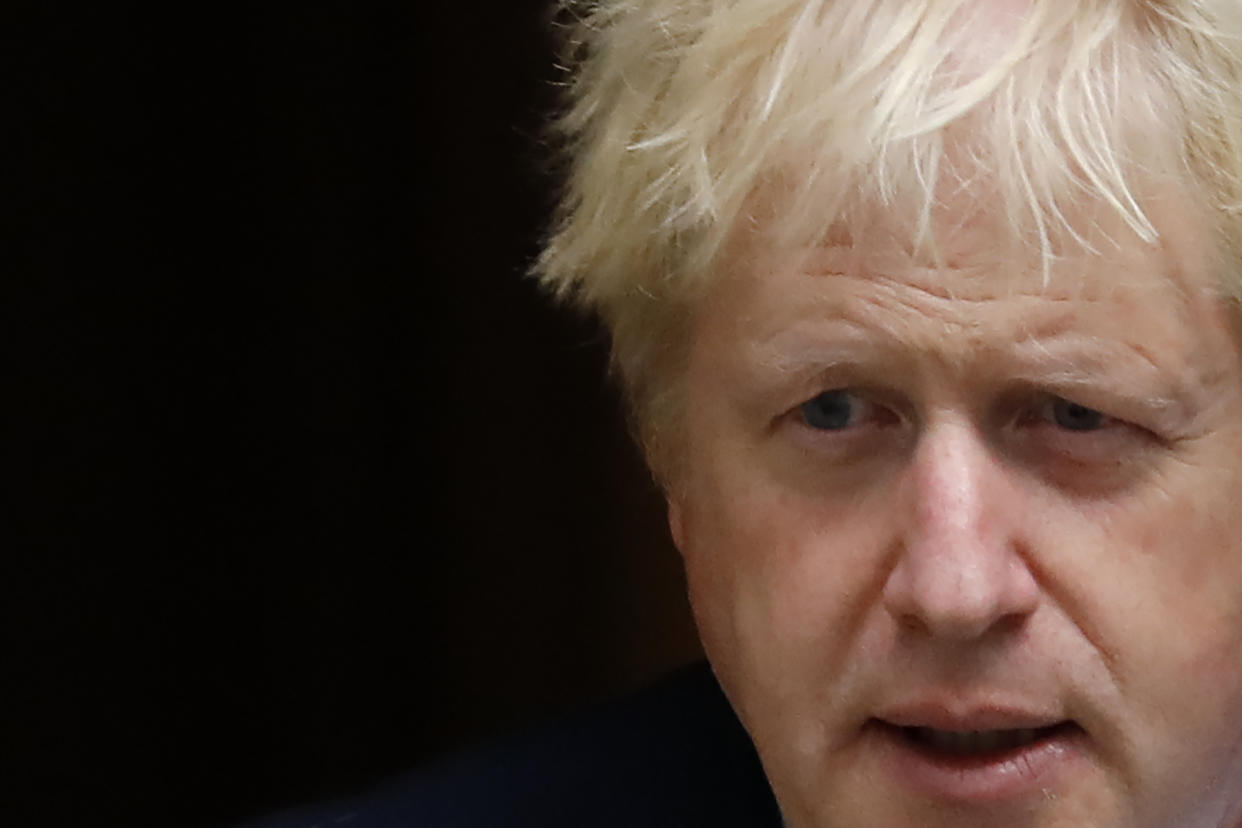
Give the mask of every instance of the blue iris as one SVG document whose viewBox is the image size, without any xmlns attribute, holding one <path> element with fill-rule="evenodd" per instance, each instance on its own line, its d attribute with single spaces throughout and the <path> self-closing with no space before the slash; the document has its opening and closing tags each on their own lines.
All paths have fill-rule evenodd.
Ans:
<svg viewBox="0 0 1242 828">
<path fill-rule="evenodd" d="M 841 390 L 834 390 L 821 393 L 801 406 L 801 412 L 804 422 L 812 428 L 824 430 L 839 430 L 849 427 L 855 413 L 856 398 L 848 392 Z"/>
<path fill-rule="evenodd" d="M 1052 418 L 1057 426 L 1072 431 L 1089 431 L 1098 429 L 1102 427 L 1106 418 L 1103 413 L 1079 404 L 1063 399 L 1056 399 L 1052 405 Z"/>
</svg>

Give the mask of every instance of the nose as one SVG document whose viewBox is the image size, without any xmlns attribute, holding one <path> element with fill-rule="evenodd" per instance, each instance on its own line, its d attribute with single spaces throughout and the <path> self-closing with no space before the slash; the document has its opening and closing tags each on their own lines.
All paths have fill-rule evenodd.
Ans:
<svg viewBox="0 0 1242 828">
<path fill-rule="evenodd" d="M 979 638 L 998 627 L 1021 621 L 1035 610 L 1039 599 L 1039 585 L 1029 566 L 1020 532 L 1023 504 L 1006 468 L 972 426 L 955 423 L 933 426 L 925 431 L 899 485 L 899 545 L 897 560 L 885 583 L 882 597 L 886 610 L 905 628 L 913 628 L 938 638 L 964 640 Z"/>
</svg>

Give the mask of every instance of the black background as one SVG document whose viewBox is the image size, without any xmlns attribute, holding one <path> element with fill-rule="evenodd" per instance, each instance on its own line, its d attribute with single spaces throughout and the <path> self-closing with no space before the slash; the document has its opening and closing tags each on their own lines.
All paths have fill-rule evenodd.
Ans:
<svg viewBox="0 0 1242 828">
<path fill-rule="evenodd" d="M 3 820 L 6 825 L 221 825 L 295 802 L 362 789 L 387 775 L 506 729 L 634 686 L 698 653 L 657 493 L 624 431 L 615 392 L 605 377 L 606 339 L 590 321 L 550 305 L 525 276 L 554 197 L 540 127 L 556 98 L 553 35 L 542 1 L 351 4 L 252 7 L 8 4 L 3 229 L 6 500 L 4 567 Z"/>
</svg>

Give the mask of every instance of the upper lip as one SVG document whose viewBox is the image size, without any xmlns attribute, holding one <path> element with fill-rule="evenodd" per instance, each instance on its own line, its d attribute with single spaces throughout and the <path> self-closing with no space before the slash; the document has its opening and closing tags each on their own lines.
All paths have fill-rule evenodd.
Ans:
<svg viewBox="0 0 1242 828">
<path fill-rule="evenodd" d="M 931 701 L 920 701 L 886 708 L 875 717 L 879 720 L 898 727 L 921 727 L 947 731 L 968 731 L 1038 729 L 1059 725 L 1068 721 L 1064 716 L 1033 706 L 1017 705 L 975 704 L 959 701 L 951 704 Z"/>
</svg>

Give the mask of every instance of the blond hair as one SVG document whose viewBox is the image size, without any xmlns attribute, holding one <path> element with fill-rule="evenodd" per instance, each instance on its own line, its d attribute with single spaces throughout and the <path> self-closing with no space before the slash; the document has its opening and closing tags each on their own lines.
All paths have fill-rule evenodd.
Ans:
<svg viewBox="0 0 1242 828">
<path fill-rule="evenodd" d="M 557 125 L 570 164 L 556 223 L 534 270 L 547 288 L 599 314 L 613 336 L 613 365 L 622 377 L 642 441 L 658 476 L 667 476 L 677 403 L 676 376 L 695 299 L 725 265 L 723 254 L 738 233 L 759 228 L 789 245 L 813 245 L 830 232 L 851 232 L 873 208 L 907 212 L 914 246 L 934 245 L 932 216 L 946 190 L 969 194 L 986 186 L 998 199 L 1014 240 L 1049 260 L 1063 241 L 1079 238 L 1068 217 L 1085 197 L 1105 204 L 1141 239 L 1154 242 L 1159 234 L 1141 203 L 1141 180 L 1172 178 L 1204 199 L 1228 267 L 1227 289 L 1238 294 L 1242 228 L 1242 6 L 1238 0 L 711 0 L 562 0 L 568 18 L 568 105 Z"/>
</svg>

